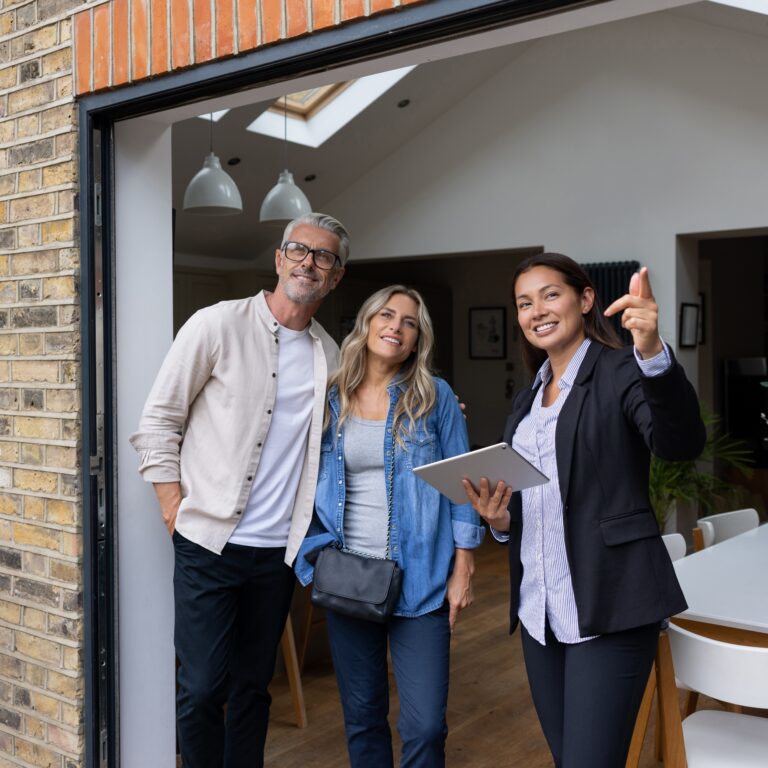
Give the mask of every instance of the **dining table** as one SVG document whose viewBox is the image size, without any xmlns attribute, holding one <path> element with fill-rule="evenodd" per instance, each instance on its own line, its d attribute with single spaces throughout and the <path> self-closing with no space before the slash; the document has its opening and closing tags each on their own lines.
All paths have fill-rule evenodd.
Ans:
<svg viewBox="0 0 768 768">
<path fill-rule="evenodd" d="M 689 608 L 671 619 L 674 623 L 693 632 L 726 642 L 759 647 L 768 647 L 768 525 L 763 525 L 723 541 L 676 561 L 674 567 Z"/>
<path fill-rule="evenodd" d="M 756 647 L 768 647 L 768 524 L 712 545 L 674 562 L 675 571 L 688 605 L 688 609 L 672 617 L 671 622 L 692 632 L 725 642 Z M 650 714 L 654 693 L 658 690 L 658 745 L 665 768 L 676 768 L 686 765 L 680 709 L 669 640 L 666 632 L 661 632 L 654 664 L 641 704 L 625 768 L 637 768 Z M 695 705 L 697 694 L 691 692 L 685 707 L 689 715 Z"/>
</svg>

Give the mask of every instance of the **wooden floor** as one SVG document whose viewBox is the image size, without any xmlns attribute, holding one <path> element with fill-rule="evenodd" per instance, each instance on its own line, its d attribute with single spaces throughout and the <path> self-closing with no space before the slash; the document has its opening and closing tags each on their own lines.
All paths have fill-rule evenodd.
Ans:
<svg viewBox="0 0 768 768">
<path fill-rule="evenodd" d="M 451 676 L 448 721 L 447 764 L 452 768 L 548 768 L 553 764 L 532 705 L 521 653 L 519 634 L 508 636 L 508 582 L 505 549 L 492 541 L 487 541 L 478 553 L 474 605 L 461 615 L 452 640 Z M 267 765 L 273 768 L 341 768 L 348 766 L 341 711 L 333 672 L 329 661 L 318 661 L 304 670 L 303 679 L 309 726 L 303 730 L 295 727 L 287 684 L 284 678 L 276 679 L 272 685 L 273 705 L 267 748 Z M 652 723 L 644 747 L 641 768 L 659 768 L 652 755 Z M 400 747 L 395 726 L 399 704 L 391 676 L 391 721 L 397 755 Z M 601 734 L 585 734 L 585 738 L 599 738 Z"/>
</svg>

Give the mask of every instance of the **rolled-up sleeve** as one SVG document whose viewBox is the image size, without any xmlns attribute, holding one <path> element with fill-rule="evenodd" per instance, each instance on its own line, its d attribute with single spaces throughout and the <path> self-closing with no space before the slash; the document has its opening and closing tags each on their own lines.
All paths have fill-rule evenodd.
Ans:
<svg viewBox="0 0 768 768">
<path fill-rule="evenodd" d="M 137 431 L 130 436 L 129 441 L 137 452 L 140 460 L 139 471 L 146 482 L 175 482 L 181 480 L 180 461 L 180 448 L 190 407 L 195 398 L 210 377 L 213 366 L 213 357 L 204 310 L 192 316 L 178 333 L 161 367 L 145 404 Z"/>
<path fill-rule="evenodd" d="M 465 453 L 469 450 L 469 444 L 465 420 L 454 394 L 448 384 L 442 380 L 438 380 L 439 436 L 442 456 L 448 458 Z M 485 532 L 479 516 L 470 504 L 457 504 L 450 502 L 452 526 L 455 548 L 474 549 L 482 543 Z"/>
<path fill-rule="evenodd" d="M 478 547 L 482 543 L 484 536 L 484 527 L 478 524 L 470 523 L 459 520 L 454 517 L 452 521 L 454 541 L 455 548 L 468 549 L 473 549 Z"/>
</svg>

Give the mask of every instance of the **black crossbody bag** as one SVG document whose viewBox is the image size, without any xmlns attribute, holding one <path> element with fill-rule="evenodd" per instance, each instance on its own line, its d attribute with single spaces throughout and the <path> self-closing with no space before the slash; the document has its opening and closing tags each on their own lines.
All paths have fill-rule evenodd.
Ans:
<svg viewBox="0 0 768 768">
<path fill-rule="evenodd" d="M 389 477 L 386 558 L 376 558 L 341 549 L 338 545 L 331 545 L 320 550 L 315 561 L 311 600 L 313 604 L 346 616 L 384 624 L 394 611 L 401 591 L 403 572 L 395 560 L 390 559 L 390 528 L 391 522 L 394 464 L 394 450 Z"/>
</svg>

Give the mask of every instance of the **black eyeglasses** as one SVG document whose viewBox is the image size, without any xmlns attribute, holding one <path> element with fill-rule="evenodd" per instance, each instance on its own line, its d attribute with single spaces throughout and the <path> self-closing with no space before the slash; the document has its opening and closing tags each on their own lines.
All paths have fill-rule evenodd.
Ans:
<svg viewBox="0 0 768 768">
<path fill-rule="evenodd" d="M 291 241 L 286 241 L 283 245 L 281 249 L 289 260 L 296 262 L 303 262 L 310 253 L 313 257 L 313 261 L 316 267 L 322 270 L 330 270 L 335 266 L 337 261 L 341 264 L 338 255 L 331 251 L 324 249 L 312 249 L 302 243 Z"/>
</svg>

